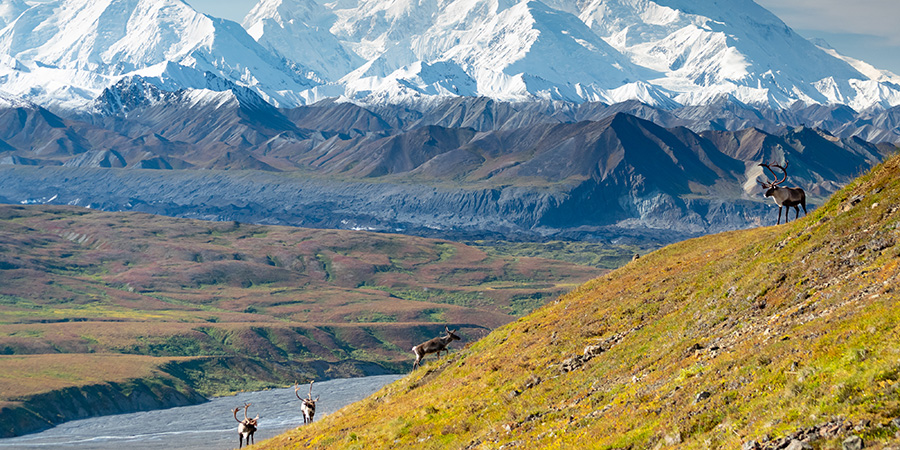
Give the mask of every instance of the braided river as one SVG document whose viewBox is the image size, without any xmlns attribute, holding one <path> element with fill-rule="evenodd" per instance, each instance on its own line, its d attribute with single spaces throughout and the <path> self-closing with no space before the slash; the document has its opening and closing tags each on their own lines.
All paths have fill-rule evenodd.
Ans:
<svg viewBox="0 0 900 450">
<path fill-rule="evenodd" d="M 188 449 L 229 449 L 238 447 L 237 425 L 232 412 L 235 407 L 242 407 L 246 403 L 252 403 L 249 409 L 249 416 L 260 415 L 259 428 L 255 435 L 256 443 L 303 424 L 299 401 L 291 388 L 241 393 L 233 396 L 214 398 L 204 404 L 144 412 L 98 417 L 68 422 L 42 432 L 12 438 L 0 439 L 0 450 L 10 449 L 23 450 L 36 449 L 121 450 L 125 448 L 153 450 Z M 346 405 L 367 397 L 385 385 L 398 379 L 401 375 L 381 375 L 365 377 L 322 381 L 313 384 L 313 398 L 320 395 L 315 420 L 334 412 Z M 309 390 L 308 385 L 302 385 L 299 392 L 305 398 Z M 243 418 L 241 411 L 237 417 Z"/>
</svg>

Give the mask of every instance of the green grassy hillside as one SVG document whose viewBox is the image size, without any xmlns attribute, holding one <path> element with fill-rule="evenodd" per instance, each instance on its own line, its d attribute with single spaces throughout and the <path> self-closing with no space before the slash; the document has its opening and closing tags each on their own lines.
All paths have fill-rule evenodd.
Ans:
<svg viewBox="0 0 900 450">
<path fill-rule="evenodd" d="M 433 361 L 367 399 L 316 422 L 263 443 L 257 448 L 447 448 L 486 449 L 509 448 L 582 448 L 615 449 L 689 448 L 737 449 L 754 440 L 763 448 L 784 448 L 791 438 L 806 439 L 815 448 L 839 448 L 853 434 L 875 449 L 897 441 L 896 418 L 900 417 L 900 312 L 897 288 L 900 279 L 900 157 L 894 157 L 840 192 L 807 217 L 788 224 L 703 237 L 666 247 L 587 283 L 567 295 L 439 361 Z"/>
<path fill-rule="evenodd" d="M 296 381 L 406 370 L 414 361 L 409 347 L 438 333 L 448 324 L 473 340 L 598 275 L 603 269 L 540 258 L 503 256 L 454 242 L 397 235 L 197 221 L 131 213 L 110 213 L 70 207 L 0 205 L 0 417 L 34 396 L 67 388 L 152 378 L 192 394 L 217 395 L 236 391 L 288 385 Z"/>
</svg>

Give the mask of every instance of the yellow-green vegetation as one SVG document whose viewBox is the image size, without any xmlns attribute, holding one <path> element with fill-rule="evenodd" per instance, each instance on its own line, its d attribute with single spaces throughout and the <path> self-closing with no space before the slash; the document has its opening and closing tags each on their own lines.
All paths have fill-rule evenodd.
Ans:
<svg viewBox="0 0 900 450">
<path fill-rule="evenodd" d="M 480 249 L 491 255 L 506 256 L 537 257 L 570 262 L 575 264 L 586 265 L 606 269 L 614 269 L 622 266 L 631 260 L 635 254 L 641 255 L 660 247 L 656 244 L 638 245 L 614 245 L 597 242 L 573 241 L 523 242 L 497 241 L 478 240 L 466 243 Z"/>
<path fill-rule="evenodd" d="M 139 214 L 95 212 L 79 208 L 0 205 L 0 312 L 0 324 L 71 321 L 277 321 L 311 323 L 359 322 L 371 317 L 373 321 L 421 322 L 435 315 L 421 311 L 440 310 L 448 322 L 469 322 L 492 327 L 508 322 L 520 296 L 555 297 L 599 273 L 595 268 L 547 259 L 511 257 L 448 241 L 396 235 L 332 230 L 318 230 L 197 221 Z"/>
<path fill-rule="evenodd" d="M 576 290 L 443 359 L 434 360 L 363 401 L 313 423 L 257 445 L 261 448 L 421 449 L 574 448 L 619 449 L 659 448 L 738 449 L 747 441 L 783 437 L 802 429 L 841 419 L 855 425 L 849 429 L 874 448 L 893 440 L 897 430 L 890 420 L 900 416 L 900 312 L 897 289 L 900 264 L 900 157 L 894 157 L 840 192 L 809 216 L 788 224 L 708 236 L 665 247 L 587 283 Z M 846 434 L 836 433 L 811 442 L 815 448 L 839 448 Z"/>
<path fill-rule="evenodd" d="M 109 382 L 122 382 L 136 377 L 147 378 L 157 375 L 156 370 L 161 363 L 170 362 L 173 358 L 156 358 L 147 356 L 98 354 L 81 355 L 73 354 L 42 355 L 0 356 L 0 385 L 4 386 L 3 394 L 5 399 L 16 398 L 38 392 L 42 392 L 76 386 Z"/>
</svg>

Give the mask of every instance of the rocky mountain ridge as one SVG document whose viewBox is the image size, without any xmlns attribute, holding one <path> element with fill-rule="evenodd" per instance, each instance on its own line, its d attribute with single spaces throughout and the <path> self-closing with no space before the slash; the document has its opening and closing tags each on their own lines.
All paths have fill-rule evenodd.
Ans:
<svg viewBox="0 0 900 450">
<path fill-rule="evenodd" d="M 222 104 L 173 108 L 173 103 L 193 101 L 190 92 L 168 93 L 154 91 L 166 101 L 129 102 L 129 97 L 119 96 L 109 103 L 128 115 L 127 120 L 98 115 L 87 122 L 61 118 L 41 108 L 0 110 L 5 129 L 0 130 L 0 140 L 7 149 L 0 164 L 4 202 L 74 204 L 107 210 L 133 210 L 186 217 L 274 224 L 397 231 L 429 236 L 445 233 L 460 236 L 601 236 L 645 234 L 672 238 L 758 225 L 769 211 L 754 180 L 764 175 L 757 164 L 762 161 L 790 161 L 791 181 L 806 188 L 814 204 L 893 151 L 894 146 L 870 144 L 857 138 L 841 139 L 822 131 L 802 127 L 770 133 L 757 129 L 695 133 L 684 127 L 666 128 L 607 107 L 560 112 L 556 119 L 519 126 L 524 117 L 510 105 L 482 102 L 453 104 L 440 115 L 412 111 L 393 115 L 340 103 L 285 111 L 225 95 Z M 560 117 L 583 118 L 598 111 L 613 113 L 600 119 L 559 123 Z M 139 169 L 217 169 L 200 171 L 143 170 Z"/>
<path fill-rule="evenodd" d="M 890 153 L 900 138 L 900 124 L 888 74 L 869 79 L 844 60 L 811 45 L 750 0 L 725 7 L 676 1 L 557 2 L 490 0 L 433 0 L 420 4 L 364 0 L 324 4 L 311 0 L 264 0 L 240 25 L 200 14 L 180 0 L 132 0 L 122 3 L 57 0 L 38 4 L 24 1 L 7 4 L 0 33 L 0 164 L 6 174 L 2 201 L 63 203 L 225 220 L 413 232 L 422 235 L 527 237 L 666 236 L 673 238 L 756 225 L 767 212 L 755 184 L 762 160 L 792 161 L 790 181 L 808 190 L 814 203 Z M 92 169 L 252 171 L 290 193 L 271 198 L 250 175 L 198 175 L 133 172 L 114 176 L 129 182 L 107 184 L 108 175 Z M 24 166 L 59 167 L 51 180 Z M 597 64 L 575 65 L 564 55 L 578 55 Z M 170 184 L 176 182 L 217 189 L 201 192 Z M 332 58 L 317 58 L 314 50 L 328 51 Z M 218 181 L 243 179 L 222 189 Z M 656 164 L 639 166 L 645 156 Z"/>
</svg>

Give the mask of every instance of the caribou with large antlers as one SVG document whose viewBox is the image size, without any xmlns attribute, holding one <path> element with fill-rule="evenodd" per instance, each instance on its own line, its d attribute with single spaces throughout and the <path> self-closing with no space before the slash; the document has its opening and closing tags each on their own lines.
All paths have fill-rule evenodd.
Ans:
<svg viewBox="0 0 900 450">
<path fill-rule="evenodd" d="M 251 441 L 254 441 L 253 435 L 257 429 L 258 423 L 259 415 L 252 419 L 247 416 L 247 411 L 251 403 L 245 403 L 244 410 L 244 420 L 237 419 L 237 413 L 240 409 L 240 407 L 234 409 L 233 412 L 235 420 L 237 420 L 239 424 L 238 428 L 239 436 L 239 448 L 242 448 L 245 438 L 247 445 L 251 445 Z"/>
<path fill-rule="evenodd" d="M 433 353 L 438 353 L 438 357 L 440 357 L 440 352 L 447 351 L 447 347 L 452 340 L 460 340 L 461 338 L 455 334 L 458 330 L 450 331 L 448 327 L 445 326 L 446 335 L 444 336 L 432 339 L 424 343 L 414 346 L 412 350 L 416 356 L 416 360 L 413 369 L 418 368 L 421 361 L 426 354 Z"/>
<path fill-rule="evenodd" d="M 768 170 L 777 181 L 766 182 L 759 182 L 765 190 L 765 197 L 772 197 L 775 202 L 779 207 L 779 212 L 778 219 L 776 224 L 780 224 L 780 220 L 783 207 L 787 207 L 785 214 L 785 218 L 786 224 L 789 220 L 789 214 L 790 208 L 795 208 L 795 221 L 799 216 L 799 206 L 802 206 L 805 215 L 807 214 L 806 203 L 806 195 L 803 189 L 799 188 L 778 186 L 786 180 L 787 174 L 786 168 L 788 164 L 786 161 L 783 166 L 772 163 L 768 164 L 762 163 L 758 165 Z M 777 180 L 778 177 L 772 168 L 773 167 L 780 169 L 783 173 L 781 180 Z"/>
<path fill-rule="evenodd" d="M 299 385 L 295 386 L 295 396 L 303 402 L 301 406 L 301 411 L 303 415 L 304 424 L 312 423 L 315 413 L 316 407 L 316 403 L 319 399 L 318 395 L 314 401 L 311 396 L 311 391 L 312 385 L 314 381 L 310 381 L 309 388 L 309 392 L 307 398 L 305 399 L 299 396 L 298 391 L 300 389 Z"/>
</svg>

